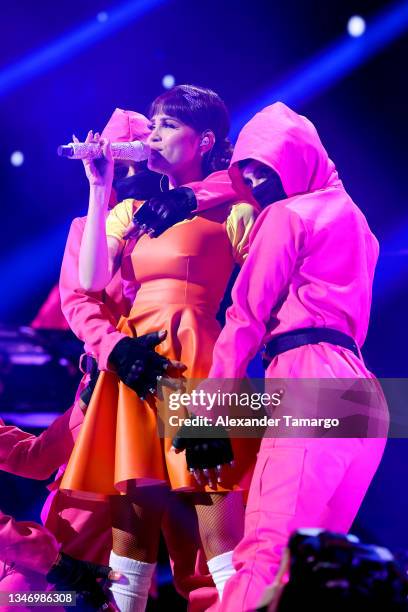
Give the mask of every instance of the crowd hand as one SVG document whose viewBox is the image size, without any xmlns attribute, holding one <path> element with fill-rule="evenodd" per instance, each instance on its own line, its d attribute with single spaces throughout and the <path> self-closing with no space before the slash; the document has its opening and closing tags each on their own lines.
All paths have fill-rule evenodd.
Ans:
<svg viewBox="0 0 408 612">
<path fill-rule="evenodd" d="M 146 201 L 135 213 L 132 221 L 125 230 L 124 238 L 140 238 L 144 233 L 152 237 L 157 237 L 175 224 L 190 217 L 192 212 L 197 207 L 197 203 L 194 192 L 190 188 L 184 187 L 179 187 L 168 191 L 153 197 Z"/>
<path fill-rule="evenodd" d="M 107 139 L 101 138 L 97 131 L 94 135 L 92 130 L 90 130 L 84 142 L 88 144 L 93 143 L 100 146 L 103 154 L 103 157 L 90 160 L 84 159 L 83 162 L 85 172 L 91 187 L 103 187 L 110 193 L 112 185 L 114 169 L 114 161 L 112 155 L 110 141 Z M 77 137 L 73 134 L 73 142 L 78 143 L 79 141 Z"/>
<path fill-rule="evenodd" d="M 154 348 L 166 339 L 167 331 L 160 332 L 154 332 L 135 338 L 122 338 L 114 348 L 110 355 L 109 360 L 115 368 L 120 379 L 137 393 L 141 399 L 145 399 L 150 395 L 158 395 L 162 400 L 162 387 L 166 386 L 175 390 L 183 388 L 185 380 L 182 374 L 187 368 L 181 362 L 168 359 L 159 355 Z"/>
<path fill-rule="evenodd" d="M 186 461 L 188 469 L 194 476 L 197 482 L 201 486 L 207 485 L 216 490 L 217 484 L 221 484 L 225 476 L 225 470 L 234 465 L 233 461 L 234 457 L 231 443 L 225 428 L 221 426 L 211 427 L 211 432 L 216 433 L 220 437 L 203 437 L 205 434 L 205 427 L 196 427 L 183 425 L 171 443 L 176 453 L 186 450 Z"/>
<path fill-rule="evenodd" d="M 109 583 L 119 581 L 123 575 L 114 571 L 110 567 L 97 564 L 76 559 L 64 553 L 60 553 L 58 559 L 49 571 L 46 577 L 48 582 L 55 585 L 56 590 L 61 591 L 66 590 L 75 591 L 77 595 L 77 606 L 84 604 L 94 609 L 106 609 L 109 604 L 109 600 L 105 590 Z"/>
</svg>

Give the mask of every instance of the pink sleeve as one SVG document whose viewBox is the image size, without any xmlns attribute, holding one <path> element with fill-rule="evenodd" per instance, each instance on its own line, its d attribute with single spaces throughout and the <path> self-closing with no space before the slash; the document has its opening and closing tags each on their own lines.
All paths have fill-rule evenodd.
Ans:
<svg viewBox="0 0 408 612">
<path fill-rule="evenodd" d="M 239 199 L 233 187 L 227 170 L 223 170 L 212 173 L 202 181 L 189 183 L 186 186 L 193 190 L 197 199 L 197 208 L 196 210 L 201 212 L 229 201 L 236 201 Z"/>
<path fill-rule="evenodd" d="M 29 521 L 25 521 L 17 522 L 11 517 L 0 512 L 0 559 L 8 563 L 34 571 L 39 573 L 46 574 L 57 559 L 60 547 L 55 538 L 46 528 L 36 523 Z"/>
<path fill-rule="evenodd" d="M 23 477 L 39 479 L 45 479 L 52 475 L 59 467 L 67 461 L 74 446 L 73 431 L 83 417 L 78 403 L 77 403 L 58 418 L 43 432 L 38 436 L 25 432 L 14 426 L 6 426 L 0 420 L 0 469 Z"/>
<path fill-rule="evenodd" d="M 78 265 L 79 251 L 85 223 L 85 218 L 76 218 L 72 223 L 68 237 L 63 259 L 60 278 L 61 308 L 72 330 L 78 338 L 86 343 L 87 348 L 95 357 L 101 370 L 108 370 L 108 358 L 114 347 L 125 335 L 117 331 L 115 318 L 104 303 L 102 292 L 94 293 L 87 292 L 80 287 L 78 275 Z"/>
<path fill-rule="evenodd" d="M 305 232 L 300 218 L 286 208 L 272 205 L 260 215 L 256 222 L 251 236 L 248 256 L 239 274 L 232 291 L 232 304 L 226 312 L 226 323 L 214 347 L 212 368 L 207 378 L 240 378 L 244 376 L 249 362 L 259 349 L 267 331 L 267 325 L 271 318 L 271 313 L 285 292 L 289 284 L 299 250 L 304 240 Z"/>
</svg>

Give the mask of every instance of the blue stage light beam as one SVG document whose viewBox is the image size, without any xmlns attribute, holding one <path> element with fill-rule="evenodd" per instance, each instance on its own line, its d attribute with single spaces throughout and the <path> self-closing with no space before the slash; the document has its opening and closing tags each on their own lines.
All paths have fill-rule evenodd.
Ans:
<svg viewBox="0 0 408 612">
<path fill-rule="evenodd" d="M 120 5 L 110 11 L 106 20 L 99 20 L 95 17 L 93 21 L 85 24 L 70 32 L 44 47 L 32 53 L 0 71 L 0 97 L 30 80 L 64 62 L 100 40 L 105 38 L 159 6 L 167 2 L 169 0 L 131 0 Z"/>
<path fill-rule="evenodd" d="M 293 106 L 298 106 L 310 99 L 317 96 L 358 67 L 408 30 L 408 0 L 393 5 L 385 11 L 378 14 L 372 21 L 368 21 L 366 32 L 361 37 L 353 38 L 346 35 L 336 42 L 318 53 L 300 66 L 294 72 L 271 89 L 261 94 L 239 108 L 234 114 L 231 130 L 232 137 L 236 138 L 241 128 L 256 112 L 278 100 Z"/>
</svg>

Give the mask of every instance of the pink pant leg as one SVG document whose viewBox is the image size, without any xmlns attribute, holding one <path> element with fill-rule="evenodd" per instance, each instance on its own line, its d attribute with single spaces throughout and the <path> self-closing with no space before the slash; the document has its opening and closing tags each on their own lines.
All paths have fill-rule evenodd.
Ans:
<svg viewBox="0 0 408 612">
<path fill-rule="evenodd" d="M 59 490 L 52 494 L 51 503 L 45 502 L 49 505 L 48 512 L 42 514 L 45 525 L 61 545 L 64 552 L 79 559 L 107 565 L 112 547 L 112 535 L 110 505 L 108 500 L 101 500 L 83 499 L 68 495 Z"/>
<path fill-rule="evenodd" d="M 271 439 L 265 438 L 262 443 L 250 490 L 247 507 L 244 538 L 234 551 L 234 562 L 237 572 L 226 584 L 220 610 L 224 612 L 242 612 L 256 608 L 265 589 L 273 580 L 278 568 L 282 552 L 292 531 L 302 527 L 319 527 L 334 530 L 348 531 L 381 459 L 385 445 L 385 439 L 319 439 L 305 438 Z"/>
<path fill-rule="evenodd" d="M 378 438 L 361 439 L 363 447 L 362 451 L 350 465 L 344 477 L 334 493 L 327 506 L 326 512 L 322 519 L 324 527 L 333 531 L 344 532 L 348 532 L 356 516 L 371 482 L 380 463 L 386 444 L 386 439 Z M 337 508 L 342 511 L 336 511 Z"/>
</svg>

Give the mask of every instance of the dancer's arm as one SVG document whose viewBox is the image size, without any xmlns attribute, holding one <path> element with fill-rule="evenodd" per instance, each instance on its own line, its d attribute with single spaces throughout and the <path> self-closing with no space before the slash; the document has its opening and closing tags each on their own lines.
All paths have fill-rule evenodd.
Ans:
<svg viewBox="0 0 408 612">
<path fill-rule="evenodd" d="M 108 358 L 113 349 L 120 340 L 126 336 L 116 329 L 118 314 L 126 314 L 129 307 L 122 295 L 121 286 L 118 281 L 114 297 L 116 318 L 106 303 L 106 296 L 101 292 L 87 292 L 80 286 L 78 263 L 80 247 L 85 224 L 85 218 L 77 218 L 72 222 L 66 245 L 61 269 L 60 282 L 61 308 L 71 329 L 78 338 L 86 343 L 86 347 L 96 359 L 100 370 L 108 370 Z"/>
<path fill-rule="evenodd" d="M 203 180 L 190 183 L 185 186 L 189 188 L 193 191 L 196 199 L 196 209 L 192 212 L 202 212 L 210 209 L 228 201 L 238 201 L 238 196 L 233 187 L 227 170 L 221 170 L 211 174 Z"/>
<path fill-rule="evenodd" d="M 155 237 L 159 236 L 176 223 L 188 218 L 192 215 L 209 210 L 219 205 L 240 200 L 233 188 L 227 170 L 213 173 L 201 181 L 196 181 L 157 195 L 149 199 L 140 210 L 136 213 L 127 230 L 126 236 L 140 236 L 147 233 Z"/>
<path fill-rule="evenodd" d="M 73 448 L 74 443 L 72 431 L 83 417 L 80 407 L 76 404 L 58 418 L 44 431 L 38 436 L 25 432 L 14 426 L 6 426 L 0 418 L 0 469 L 24 477 L 41 480 L 50 477 L 62 464 L 66 462 Z"/>
</svg>

